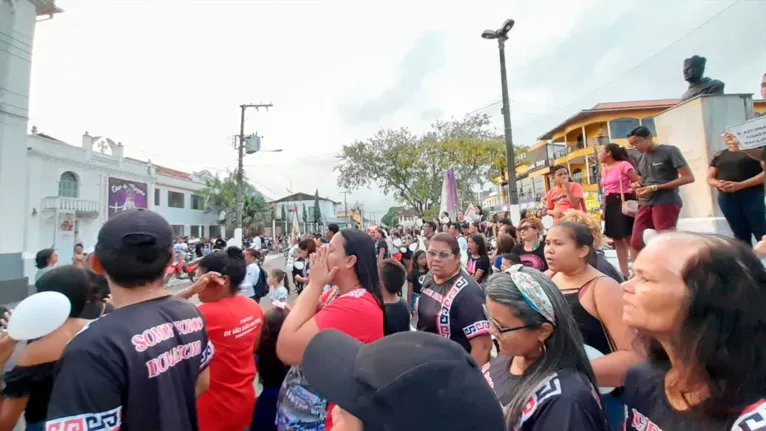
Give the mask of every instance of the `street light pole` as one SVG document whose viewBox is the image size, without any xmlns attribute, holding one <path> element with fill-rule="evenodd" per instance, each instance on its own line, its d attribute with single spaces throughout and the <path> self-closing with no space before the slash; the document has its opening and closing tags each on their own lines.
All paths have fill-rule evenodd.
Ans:
<svg viewBox="0 0 766 431">
<path fill-rule="evenodd" d="M 237 148 L 238 152 L 237 187 L 236 200 L 236 228 L 243 229 L 243 214 L 244 204 L 243 197 L 244 189 L 243 168 L 244 170 L 243 162 L 245 151 L 245 137 L 244 133 L 245 123 L 245 112 L 247 108 L 256 108 L 256 110 L 263 108 L 268 109 L 274 105 L 270 104 L 246 104 L 240 105 L 241 111 L 241 119 L 240 126 L 239 143 Z"/>
<path fill-rule="evenodd" d="M 502 94 L 502 99 L 503 105 L 502 110 L 504 121 L 504 130 L 506 149 L 508 178 L 509 208 L 513 218 L 518 218 L 518 198 L 515 169 L 515 159 L 510 112 L 510 102 L 508 92 L 508 88 L 505 53 L 505 41 L 508 40 L 508 32 L 513 28 L 515 21 L 511 19 L 506 20 L 501 28 L 497 30 L 486 30 L 482 34 L 483 39 L 496 39 L 498 43 L 500 63 Z"/>
</svg>

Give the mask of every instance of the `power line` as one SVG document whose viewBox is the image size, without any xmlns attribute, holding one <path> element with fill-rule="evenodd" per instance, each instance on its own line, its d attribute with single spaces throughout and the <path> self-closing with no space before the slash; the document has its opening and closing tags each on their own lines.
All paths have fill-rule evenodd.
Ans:
<svg viewBox="0 0 766 431">
<path fill-rule="evenodd" d="M 672 42 L 643 60 L 631 68 L 617 75 L 612 79 L 587 93 L 572 100 L 567 104 L 557 109 L 568 108 L 581 100 L 593 94 L 628 74 L 636 70 L 647 62 L 669 49 L 703 27 L 707 25 L 739 3 L 742 0 L 736 0 L 699 25 L 685 33 L 677 39 Z M 503 103 L 501 99 L 482 107 L 469 112 L 469 114 Z"/>
</svg>

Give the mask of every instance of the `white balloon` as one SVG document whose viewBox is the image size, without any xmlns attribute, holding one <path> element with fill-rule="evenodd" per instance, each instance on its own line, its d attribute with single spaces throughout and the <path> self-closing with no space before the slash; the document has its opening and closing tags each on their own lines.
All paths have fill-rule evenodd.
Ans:
<svg viewBox="0 0 766 431">
<path fill-rule="evenodd" d="M 32 295 L 20 302 L 13 312 L 7 326 L 8 334 L 12 339 L 20 341 L 37 339 L 51 333 L 60 327 L 68 318 L 71 310 L 70 300 L 60 292 L 41 292 Z"/>
<path fill-rule="evenodd" d="M 395 238 L 392 242 L 394 246 L 399 247 L 402 245 L 402 240 L 399 238 Z"/>
<path fill-rule="evenodd" d="M 553 225 L 554 224 L 553 217 L 549 215 L 545 215 L 547 216 L 542 217 L 541 221 L 545 229 L 550 229 Z"/>
<path fill-rule="evenodd" d="M 413 252 L 414 252 L 418 249 L 418 245 L 417 243 L 413 243 L 409 245 L 409 250 Z"/>
<path fill-rule="evenodd" d="M 441 222 L 444 224 L 449 223 L 450 221 L 449 217 L 445 217 L 447 216 L 441 218 Z"/>
<path fill-rule="evenodd" d="M 400 247 L 399 249 L 401 253 L 406 253 L 408 249 L 405 247 Z"/>
<path fill-rule="evenodd" d="M 304 262 L 300 261 L 295 261 L 293 265 L 295 269 L 300 270 L 301 270 L 305 267 Z"/>
<path fill-rule="evenodd" d="M 584 345 L 584 349 L 590 361 L 597 359 L 604 356 L 604 354 L 595 348 L 589 345 Z M 599 387 L 598 389 L 600 394 L 609 394 L 616 388 L 612 387 Z"/>
</svg>

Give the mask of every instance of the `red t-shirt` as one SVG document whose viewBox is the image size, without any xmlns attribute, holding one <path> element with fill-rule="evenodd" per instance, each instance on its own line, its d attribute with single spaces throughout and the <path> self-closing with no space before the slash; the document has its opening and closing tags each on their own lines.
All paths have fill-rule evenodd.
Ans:
<svg viewBox="0 0 766 431">
<path fill-rule="evenodd" d="M 383 311 L 374 298 L 367 290 L 361 288 L 330 298 L 335 289 L 329 290 L 323 294 L 320 300 L 323 306 L 314 318 L 320 330 L 335 329 L 345 333 L 366 344 L 379 340 L 384 337 Z M 328 431 L 332 429 L 331 413 L 334 404 L 330 403 L 325 425 Z"/>
<path fill-rule="evenodd" d="M 582 188 L 579 183 L 571 182 L 569 184 L 572 194 L 579 199 L 578 205 L 574 206 L 570 202 L 564 189 L 559 187 L 554 187 L 546 194 L 546 208 L 549 210 L 558 210 L 564 213 L 571 209 L 585 211 Z M 560 218 L 554 217 L 554 222 L 558 222 Z"/>
<path fill-rule="evenodd" d="M 199 431 L 244 430 L 251 421 L 256 398 L 253 383 L 256 373 L 256 367 L 253 353 L 255 341 L 259 336 L 263 326 L 263 313 L 260 306 L 253 300 L 241 294 L 214 302 L 200 305 L 199 309 L 205 321 L 207 333 L 217 352 L 210 366 L 210 386 L 197 400 Z"/>
</svg>

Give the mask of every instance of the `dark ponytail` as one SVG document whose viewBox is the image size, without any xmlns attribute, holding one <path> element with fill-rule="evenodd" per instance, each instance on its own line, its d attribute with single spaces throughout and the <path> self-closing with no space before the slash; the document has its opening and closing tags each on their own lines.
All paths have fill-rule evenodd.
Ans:
<svg viewBox="0 0 766 431">
<path fill-rule="evenodd" d="M 613 143 L 610 143 L 604 146 L 604 151 L 610 154 L 612 158 L 616 161 L 625 161 L 633 164 L 627 149 L 617 144 Z"/>
<path fill-rule="evenodd" d="M 244 259 L 244 254 L 240 248 L 232 246 L 224 250 L 219 250 L 212 253 L 200 260 L 199 266 L 206 272 L 217 272 L 224 276 L 228 276 L 230 281 L 230 288 L 232 293 L 238 292 L 241 284 L 245 277 L 246 273 L 246 265 Z"/>
</svg>

